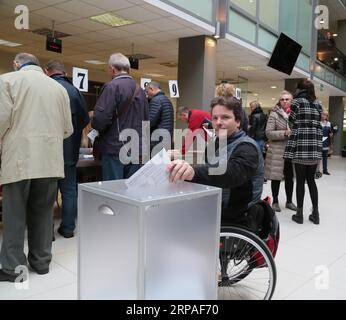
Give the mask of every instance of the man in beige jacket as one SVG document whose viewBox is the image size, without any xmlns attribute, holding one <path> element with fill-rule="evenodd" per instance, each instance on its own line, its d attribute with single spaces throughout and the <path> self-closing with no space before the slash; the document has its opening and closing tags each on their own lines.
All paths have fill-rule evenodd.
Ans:
<svg viewBox="0 0 346 320">
<path fill-rule="evenodd" d="M 0 281 L 20 281 L 19 273 L 23 273 L 27 264 L 27 260 L 23 250 L 25 229 L 27 224 L 28 232 L 28 262 L 31 269 L 39 274 L 45 274 L 49 272 L 49 265 L 51 260 L 53 207 L 56 195 L 58 178 L 64 178 L 63 140 L 72 134 L 73 130 L 68 95 L 65 89 L 55 81 L 46 76 L 40 66 L 37 58 L 31 54 L 21 53 L 16 56 L 14 62 L 15 71 L 0 76 L 0 139 L 2 143 L 0 182 L 3 188 L 3 238 L 0 256 Z"/>
</svg>

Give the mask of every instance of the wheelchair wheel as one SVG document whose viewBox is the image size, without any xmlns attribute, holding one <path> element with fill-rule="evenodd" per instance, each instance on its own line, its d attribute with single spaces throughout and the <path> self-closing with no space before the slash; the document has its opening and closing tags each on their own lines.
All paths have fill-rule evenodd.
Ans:
<svg viewBox="0 0 346 320">
<path fill-rule="evenodd" d="M 221 227 L 220 241 L 218 285 L 218 299 L 243 300 L 270 300 L 275 290 L 276 280 L 276 269 L 274 260 L 271 253 L 264 242 L 254 234 L 246 230 L 235 227 Z"/>
</svg>

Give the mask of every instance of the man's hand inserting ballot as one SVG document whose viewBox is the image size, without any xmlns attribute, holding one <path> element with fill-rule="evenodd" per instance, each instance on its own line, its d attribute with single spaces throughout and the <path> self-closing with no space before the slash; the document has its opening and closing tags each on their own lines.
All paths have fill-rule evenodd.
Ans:
<svg viewBox="0 0 346 320">
<path fill-rule="evenodd" d="M 171 183 L 175 183 L 180 180 L 185 180 L 190 181 L 194 178 L 195 172 L 192 166 L 187 162 L 183 160 L 174 160 L 167 166 L 169 174 L 170 172 L 169 180 Z"/>
</svg>

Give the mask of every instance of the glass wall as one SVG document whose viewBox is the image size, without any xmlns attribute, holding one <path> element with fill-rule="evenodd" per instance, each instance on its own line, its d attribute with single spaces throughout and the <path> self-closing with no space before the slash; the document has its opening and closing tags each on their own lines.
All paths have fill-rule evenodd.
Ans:
<svg viewBox="0 0 346 320">
<path fill-rule="evenodd" d="M 241 15 L 234 11 L 230 11 L 229 14 L 229 24 L 228 28 L 230 32 L 235 34 L 241 38 L 246 40 L 254 44 L 255 43 L 256 35 L 256 24 L 250 20 Z"/>
<path fill-rule="evenodd" d="M 276 0 L 260 0 L 259 5 L 259 19 L 260 23 L 265 25 L 276 31 L 280 30 L 279 29 L 279 15 L 280 1 Z"/>
<path fill-rule="evenodd" d="M 305 53 L 310 54 L 311 48 L 311 41 L 312 19 L 312 0 L 280 0 L 280 21 L 279 23 L 280 31 L 284 33 L 301 44 Z"/>
<path fill-rule="evenodd" d="M 235 5 L 239 8 L 243 10 L 247 13 L 255 17 L 256 17 L 257 4 L 257 0 L 230 0 L 231 3 Z"/>
<path fill-rule="evenodd" d="M 214 1 L 212 0 L 165 0 L 163 1 L 172 4 L 177 7 L 179 7 L 187 11 L 192 14 L 192 15 L 197 16 L 210 23 L 213 24 L 214 18 Z"/>
</svg>

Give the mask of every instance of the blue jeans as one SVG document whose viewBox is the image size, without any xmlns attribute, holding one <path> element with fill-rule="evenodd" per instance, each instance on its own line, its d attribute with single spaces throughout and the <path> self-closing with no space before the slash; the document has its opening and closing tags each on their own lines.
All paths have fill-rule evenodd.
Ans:
<svg viewBox="0 0 346 320">
<path fill-rule="evenodd" d="M 121 162 L 117 156 L 109 155 L 102 155 L 102 175 L 103 181 L 111 180 L 126 179 L 132 176 L 141 166 L 141 164 L 129 164 L 125 165 Z"/>
<path fill-rule="evenodd" d="M 263 140 L 255 140 L 260 149 L 263 154 L 265 150 L 265 141 Z"/>
<path fill-rule="evenodd" d="M 58 180 L 58 187 L 61 193 L 62 197 L 62 220 L 60 226 L 64 232 L 71 233 L 74 231 L 76 225 L 75 222 L 77 215 L 77 194 L 76 171 L 76 165 L 64 165 L 65 178 Z"/>
</svg>

